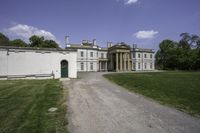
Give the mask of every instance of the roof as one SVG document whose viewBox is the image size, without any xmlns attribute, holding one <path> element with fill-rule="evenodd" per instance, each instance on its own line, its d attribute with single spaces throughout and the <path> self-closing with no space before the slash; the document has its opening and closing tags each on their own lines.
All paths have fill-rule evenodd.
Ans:
<svg viewBox="0 0 200 133">
<path fill-rule="evenodd" d="M 57 48 L 45 48 L 31 47 L 20 47 L 6 46 L 0 46 L 0 49 L 13 49 L 26 50 L 31 50 L 44 51 L 77 51 L 73 49 L 69 49 L 65 50 L 67 49 Z"/>
<path fill-rule="evenodd" d="M 90 49 L 102 51 L 106 51 L 109 49 L 107 48 L 102 48 L 97 45 L 87 44 L 70 44 L 70 46 L 65 48 L 67 49 L 71 49 L 69 48 L 74 49 Z"/>
<path fill-rule="evenodd" d="M 149 49 L 139 48 L 133 48 L 133 51 L 142 52 L 154 53 L 154 50 L 153 49 Z"/>
<path fill-rule="evenodd" d="M 108 51 L 108 48 L 102 47 L 104 48 L 100 48 L 99 51 Z"/>
<path fill-rule="evenodd" d="M 131 47 L 128 45 L 124 43 L 118 43 L 114 45 L 107 50 L 121 49 L 127 50 L 131 50 Z"/>
</svg>

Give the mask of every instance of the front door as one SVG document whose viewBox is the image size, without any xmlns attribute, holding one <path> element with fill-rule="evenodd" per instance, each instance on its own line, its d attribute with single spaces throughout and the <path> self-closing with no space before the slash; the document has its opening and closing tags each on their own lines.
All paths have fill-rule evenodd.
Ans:
<svg viewBox="0 0 200 133">
<path fill-rule="evenodd" d="M 62 61 L 61 62 L 61 78 L 65 78 L 68 77 L 68 62 L 64 60 Z"/>
</svg>

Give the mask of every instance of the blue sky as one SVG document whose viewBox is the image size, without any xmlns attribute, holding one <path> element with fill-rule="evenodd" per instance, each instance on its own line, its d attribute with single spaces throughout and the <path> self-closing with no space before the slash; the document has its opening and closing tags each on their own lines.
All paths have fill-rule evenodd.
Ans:
<svg viewBox="0 0 200 133">
<path fill-rule="evenodd" d="M 180 40 L 179 33 L 185 32 L 200 35 L 200 0 L 1 0 L 0 5 L 0 32 L 3 32 L 11 38 L 21 38 L 27 41 L 29 37 L 33 34 L 44 36 L 48 39 L 53 39 L 60 43 L 61 46 L 64 46 L 64 36 L 69 34 L 71 43 L 79 43 L 84 39 L 92 40 L 93 38 L 97 39 L 97 43 L 105 47 L 108 40 L 114 43 L 121 42 L 125 42 L 131 45 L 136 43 L 140 47 L 158 49 L 159 42 L 166 39 Z"/>
</svg>

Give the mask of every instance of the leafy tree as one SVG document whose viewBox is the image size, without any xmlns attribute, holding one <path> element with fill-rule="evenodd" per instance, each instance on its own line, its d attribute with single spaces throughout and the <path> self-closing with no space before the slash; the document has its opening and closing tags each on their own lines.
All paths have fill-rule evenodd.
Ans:
<svg viewBox="0 0 200 133">
<path fill-rule="evenodd" d="M 45 40 L 42 46 L 42 47 L 49 48 L 59 48 L 58 44 L 54 41 L 52 40 Z"/>
<path fill-rule="evenodd" d="M 34 35 L 29 38 L 30 43 L 30 47 L 42 47 L 42 46 L 44 42 L 44 37 L 41 37 Z"/>
<path fill-rule="evenodd" d="M 0 46 L 9 46 L 9 38 L 2 33 L 0 33 Z"/>
<path fill-rule="evenodd" d="M 10 41 L 10 45 L 12 46 L 23 47 L 27 47 L 28 46 L 27 43 L 26 44 L 23 40 L 19 39 L 15 39 L 15 40 Z"/>
<path fill-rule="evenodd" d="M 171 40 L 164 40 L 159 44 L 159 48 L 160 48 L 157 53 L 156 56 L 156 61 L 158 62 L 155 62 L 159 65 L 160 63 L 160 68 L 163 69 L 175 69 L 176 65 L 174 62 L 176 62 L 177 58 L 177 57 L 176 53 L 175 55 L 177 47 L 177 43 Z"/>
<path fill-rule="evenodd" d="M 184 41 L 189 42 L 191 39 L 191 37 L 189 33 L 182 33 L 181 32 L 180 37 L 182 37 L 181 41 Z"/>
<path fill-rule="evenodd" d="M 159 49 L 156 54 L 156 63 L 159 68 L 164 69 L 172 69 L 191 70 L 199 70 L 200 68 L 200 37 L 194 34 L 190 35 L 189 33 L 183 33 L 179 35 L 181 38 L 179 42 L 177 43 L 171 40 L 164 40 L 160 43 L 159 48 Z"/>
<path fill-rule="evenodd" d="M 30 42 L 30 47 L 34 47 L 47 48 L 59 48 L 59 46 L 55 41 L 51 40 L 45 40 L 43 36 L 41 37 L 34 35 L 29 38 Z"/>
</svg>

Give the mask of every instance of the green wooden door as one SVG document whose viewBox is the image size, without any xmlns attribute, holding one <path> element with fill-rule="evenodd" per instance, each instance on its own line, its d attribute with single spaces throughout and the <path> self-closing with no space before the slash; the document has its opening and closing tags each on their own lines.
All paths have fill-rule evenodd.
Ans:
<svg viewBox="0 0 200 133">
<path fill-rule="evenodd" d="M 68 77 L 68 62 L 66 61 L 62 61 L 61 64 L 61 78 Z"/>
</svg>

